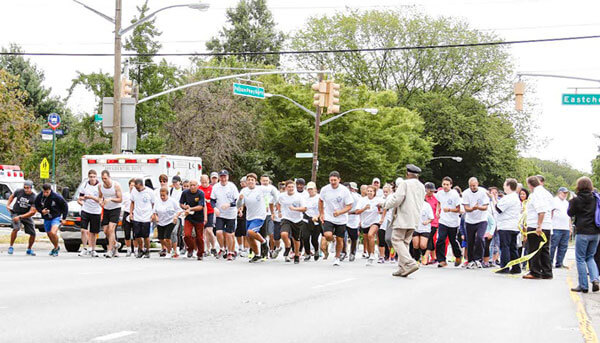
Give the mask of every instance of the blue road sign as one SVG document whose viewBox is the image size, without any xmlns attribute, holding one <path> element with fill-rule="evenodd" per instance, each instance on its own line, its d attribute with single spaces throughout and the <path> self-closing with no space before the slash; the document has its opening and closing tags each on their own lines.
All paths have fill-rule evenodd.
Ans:
<svg viewBox="0 0 600 343">
<path fill-rule="evenodd" d="M 51 113 L 48 117 L 48 123 L 51 128 L 55 129 L 59 127 L 61 122 L 61 120 L 60 116 L 56 113 Z"/>
<path fill-rule="evenodd" d="M 47 134 L 51 135 L 53 134 L 53 130 L 51 129 L 42 129 L 42 134 Z M 64 133 L 62 129 L 59 129 L 55 130 L 56 135 L 63 135 Z"/>
</svg>

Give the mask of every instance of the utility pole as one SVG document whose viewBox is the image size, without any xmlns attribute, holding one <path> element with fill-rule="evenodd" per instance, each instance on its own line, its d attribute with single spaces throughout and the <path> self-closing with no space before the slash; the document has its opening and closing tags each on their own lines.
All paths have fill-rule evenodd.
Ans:
<svg viewBox="0 0 600 343">
<path fill-rule="evenodd" d="M 326 87 L 323 81 L 325 75 L 319 72 L 319 83 L 312 86 L 313 90 L 320 92 L 315 95 L 315 99 L 314 103 L 316 106 L 315 129 L 314 134 L 313 157 L 312 166 L 311 181 L 316 183 L 317 181 L 318 163 L 319 165 L 318 158 L 319 137 L 320 125 L 320 118 L 322 114 L 322 107 L 324 106 L 325 96 L 324 92 L 327 90 L 322 88 Z"/>
<path fill-rule="evenodd" d="M 114 77 L 113 126 L 112 154 L 121 154 L 121 37 L 120 32 L 121 30 L 122 0 L 116 0 L 115 13 L 115 36 L 114 53 L 115 57 L 114 64 Z"/>
</svg>

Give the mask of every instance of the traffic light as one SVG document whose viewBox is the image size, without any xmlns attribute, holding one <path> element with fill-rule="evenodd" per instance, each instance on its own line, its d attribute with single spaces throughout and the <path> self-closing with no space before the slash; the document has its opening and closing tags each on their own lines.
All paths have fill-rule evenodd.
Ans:
<svg viewBox="0 0 600 343">
<path fill-rule="evenodd" d="M 340 111 L 339 99 L 340 93 L 340 85 L 333 82 L 332 80 L 327 83 L 327 97 L 326 101 L 327 111 L 328 114 L 339 113 Z"/>
<path fill-rule="evenodd" d="M 131 98 L 133 89 L 132 90 L 132 85 L 133 85 L 132 81 L 125 78 L 124 77 L 121 81 L 121 97 L 124 98 Z"/>
<path fill-rule="evenodd" d="M 515 110 L 519 111 L 523 111 L 523 98 L 525 87 L 525 83 L 521 81 L 517 81 L 514 86 L 515 102 Z"/>
<path fill-rule="evenodd" d="M 324 80 L 319 82 L 312 85 L 312 89 L 318 93 L 314 93 L 314 99 L 313 104 L 314 106 L 325 107 L 326 103 L 327 89 L 327 84 Z"/>
</svg>

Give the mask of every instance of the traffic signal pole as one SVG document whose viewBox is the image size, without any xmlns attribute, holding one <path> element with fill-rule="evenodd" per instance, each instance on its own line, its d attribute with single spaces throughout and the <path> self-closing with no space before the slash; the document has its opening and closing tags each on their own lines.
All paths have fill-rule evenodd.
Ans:
<svg viewBox="0 0 600 343">
<path fill-rule="evenodd" d="M 114 63 L 114 72 L 113 117 L 113 128 L 112 151 L 113 154 L 117 154 L 121 153 L 121 37 L 120 33 L 121 29 L 121 14 L 122 0 L 116 0 L 115 21 L 115 35 L 114 54 L 115 58 Z"/>
<path fill-rule="evenodd" d="M 322 108 L 318 103 L 316 106 L 315 129 L 314 134 L 313 157 L 312 166 L 311 181 L 316 183 L 317 181 L 318 163 L 319 165 L 318 158 L 319 139 L 320 125 L 320 120 L 322 113 Z M 319 76 L 319 85 L 323 80 L 324 74 L 320 73 Z"/>
</svg>

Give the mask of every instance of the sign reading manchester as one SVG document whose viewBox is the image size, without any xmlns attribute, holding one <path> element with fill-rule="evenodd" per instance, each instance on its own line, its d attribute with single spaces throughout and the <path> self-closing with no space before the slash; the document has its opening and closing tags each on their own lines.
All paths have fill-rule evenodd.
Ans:
<svg viewBox="0 0 600 343">
<path fill-rule="evenodd" d="M 562 94 L 562 105 L 600 105 L 600 94 Z"/>
<path fill-rule="evenodd" d="M 264 88 L 250 85 L 235 83 L 233 85 L 233 94 L 236 95 L 251 97 L 255 98 L 264 99 L 265 95 Z"/>
</svg>

